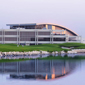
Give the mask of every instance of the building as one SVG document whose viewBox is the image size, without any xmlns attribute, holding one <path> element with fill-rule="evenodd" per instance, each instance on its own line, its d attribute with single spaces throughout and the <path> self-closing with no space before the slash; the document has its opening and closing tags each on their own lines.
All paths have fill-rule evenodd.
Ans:
<svg viewBox="0 0 85 85">
<path fill-rule="evenodd" d="M 25 45 L 34 44 L 36 45 L 41 44 L 48 43 L 52 44 L 57 43 L 74 42 L 81 42 L 81 36 L 80 36 L 71 30 L 65 27 L 59 25 L 53 24 L 47 24 L 49 23 L 42 24 L 44 23 L 40 24 L 33 23 L 31 24 L 7 24 L 7 26 L 10 26 L 10 29 L 0 29 L 0 43 L 4 44 L 7 43 L 12 43 Z"/>
</svg>

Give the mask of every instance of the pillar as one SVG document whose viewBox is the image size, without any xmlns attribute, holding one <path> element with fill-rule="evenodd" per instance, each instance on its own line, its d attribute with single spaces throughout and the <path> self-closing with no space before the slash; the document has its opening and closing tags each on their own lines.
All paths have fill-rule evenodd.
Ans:
<svg viewBox="0 0 85 85">
<path fill-rule="evenodd" d="M 4 30 L 2 30 L 2 45 L 4 42 Z"/>
<path fill-rule="evenodd" d="M 18 39 L 19 35 L 18 34 L 18 28 L 17 31 L 17 46 L 19 44 Z"/>
<path fill-rule="evenodd" d="M 69 40 L 69 36 L 66 36 L 66 42 L 70 41 Z"/>
<path fill-rule="evenodd" d="M 37 31 L 37 46 L 38 44 L 38 29 Z"/>
<path fill-rule="evenodd" d="M 35 28 L 35 46 L 37 43 L 36 39 L 37 37 L 37 32 Z"/>
</svg>

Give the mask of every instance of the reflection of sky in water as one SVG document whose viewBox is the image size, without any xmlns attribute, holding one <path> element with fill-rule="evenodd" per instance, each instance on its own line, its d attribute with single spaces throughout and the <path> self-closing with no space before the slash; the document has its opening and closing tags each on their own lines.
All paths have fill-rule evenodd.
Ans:
<svg viewBox="0 0 85 85">
<path fill-rule="evenodd" d="M 18 84 L 23 85 L 29 85 L 27 84 L 31 85 L 35 84 L 33 85 L 48 85 L 46 84 L 53 85 L 57 85 L 55 84 L 60 85 L 84 85 L 85 83 L 85 61 L 83 60 L 81 61 L 77 61 L 79 62 L 75 61 L 78 66 L 75 71 L 70 74 L 65 76 L 66 77 L 57 78 L 59 79 L 47 80 L 48 81 L 42 80 L 35 80 L 21 79 L 10 79 L 9 75 L 8 75 L 2 74 L 4 75 L 0 74 L 0 85 L 20 85 Z M 55 71 L 56 70 L 53 70 L 53 74 Z M 54 79 L 54 74 L 53 77 Z M 64 71 L 65 73 L 65 70 Z"/>
<path fill-rule="evenodd" d="M 70 57 L 81 56 L 85 56 L 85 53 L 79 53 L 75 54 L 73 53 L 71 54 L 61 54 L 59 55 L 63 57 L 66 56 Z M 56 55 L 52 55 L 54 56 L 58 56 L 58 54 L 54 54 Z"/>
<path fill-rule="evenodd" d="M 23 73 L 27 72 L 29 75 L 31 71 L 31 74 L 42 75 L 46 78 L 43 79 L 51 79 L 47 81 L 51 81 L 51 83 L 53 79 L 53 81 L 57 80 L 55 78 L 60 79 L 64 78 L 64 76 L 68 75 L 66 73 L 72 72 L 76 67 L 78 65 L 76 61 L 69 61 L 65 60 L 67 61 L 63 60 L 31 60 L 29 61 L 18 62 L 14 62 L 8 63 L 10 62 L 4 63 L 0 63 L 0 72 L 2 73 L 6 72 L 4 73 L 12 74 L 12 72 L 15 72 L 17 74 L 24 74 L 21 72 L 25 72 Z M 25 82 L 29 81 L 33 81 L 35 82 L 35 78 L 34 80 L 32 78 L 31 80 L 27 79 L 15 79 L 17 78 L 13 79 L 15 78 L 10 78 L 9 75 L 3 75 L 5 74 L 1 75 L 0 76 L 1 79 L 0 79 L 2 83 L 6 83 L 5 82 L 9 83 L 19 81 L 17 82 L 23 81 L 21 82 L 27 81 Z M 36 81 L 38 82 L 42 81 L 40 82 L 44 81 L 45 82 L 44 80 L 40 80 L 40 78 L 38 81 L 39 75 L 38 78 L 36 76 L 37 80 Z M 17 65 L 19 65 L 18 68 L 17 67 L 16 69 Z M 66 75 L 64 75 L 65 73 Z M 63 78 L 62 76 L 63 75 Z M 58 77 L 59 75 L 59 78 Z"/>
<path fill-rule="evenodd" d="M 11 79 L 12 78 L 13 78 L 17 79 L 15 78 L 21 79 L 19 78 L 28 79 L 47 79 L 45 80 L 49 79 L 53 79 L 65 76 L 66 75 L 73 71 L 76 67 L 76 65 L 77 67 L 76 62 L 69 60 L 71 61 L 59 60 L 28 60 L 30 61 L 15 62 L 8 62 L 0 63 L 0 73 L 10 74 Z"/>
<path fill-rule="evenodd" d="M 51 85 L 84 85 L 85 83 L 85 61 L 83 60 L 84 61 L 79 61 L 75 63 L 79 65 L 78 69 L 77 67 L 76 70 L 70 74 L 64 77 L 52 80 L 46 80 L 48 81 L 42 80 L 35 80 L 21 79 L 11 79 L 10 80 L 9 75 L 3 75 L 5 74 L 1 75 L 0 76 L 0 85 L 20 85 L 18 84 L 23 85 L 29 85 L 27 84 L 32 85 L 48 85 L 46 84 Z"/>
</svg>

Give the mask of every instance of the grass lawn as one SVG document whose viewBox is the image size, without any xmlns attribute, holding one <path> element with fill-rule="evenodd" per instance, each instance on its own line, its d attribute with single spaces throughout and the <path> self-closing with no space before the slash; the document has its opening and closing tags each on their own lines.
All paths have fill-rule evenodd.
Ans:
<svg viewBox="0 0 85 85">
<path fill-rule="evenodd" d="M 52 52 L 53 51 L 58 51 L 65 50 L 67 49 L 63 49 L 57 44 L 46 44 L 38 45 L 24 46 L 19 45 L 19 46 L 18 48 L 16 44 L 0 44 L 0 51 L 4 52 L 15 51 L 21 51 L 19 52 L 26 51 L 36 51 L 34 50 L 39 51 L 40 51 L 40 50 Z"/>
<path fill-rule="evenodd" d="M 68 49 L 63 49 L 61 48 L 62 46 L 67 47 L 74 47 L 76 49 L 85 49 L 85 44 L 79 43 L 65 43 L 61 44 L 45 44 L 37 45 L 25 46 L 21 46 L 21 44 L 18 48 L 16 44 L 0 44 L 0 51 L 4 52 L 15 51 L 23 52 L 24 51 L 35 51 L 35 50 L 39 51 L 40 50 L 52 52 L 53 51 L 60 51 L 65 50 L 63 51 L 68 51 Z"/>
</svg>

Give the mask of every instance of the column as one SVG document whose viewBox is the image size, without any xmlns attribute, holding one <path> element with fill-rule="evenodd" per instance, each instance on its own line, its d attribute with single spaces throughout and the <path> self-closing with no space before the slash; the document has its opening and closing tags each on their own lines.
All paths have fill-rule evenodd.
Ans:
<svg viewBox="0 0 85 85">
<path fill-rule="evenodd" d="M 19 44 L 18 39 L 18 35 L 19 37 L 18 32 L 18 28 L 17 30 L 17 44 Z"/>
<path fill-rule="evenodd" d="M 2 32 L 2 45 L 4 43 L 3 40 L 4 34 L 3 33 L 3 29 Z"/>
<path fill-rule="evenodd" d="M 35 30 L 35 44 L 36 46 L 36 41 L 37 35 L 36 28 Z"/>
<path fill-rule="evenodd" d="M 52 45 L 53 43 L 53 33 L 52 35 Z"/>
<path fill-rule="evenodd" d="M 69 36 L 67 34 L 66 38 L 66 42 L 68 42 Z"/>
<path fill-rule="evenodd" d="M 51 40 L 52 37 L 52 33 L 51 35 L 52 31 L 51 29 L 50 34 L 50 45 L 52 42 L 52 38 Z"/>
<path fill-rule="evenodd" d="M 37 31 L 37 46 L 38 44 L 38 29 Z"/>
<path fill-rule="evenodd" d="M 3 30 L 3 44 L 5 44 L 5 30 Z"/>
<path fill-rule="evenodd" d="M 83 37 L 79 36 L 79 40 L 82 44 L 82 38 Z"/>
<path fill-rule="evenodd" d="M 19 32 L 19 36 L 18 34 L 19 38 L 19 46 L 20 44 L 20 29 L 18 30 Z"/>
</svg>

